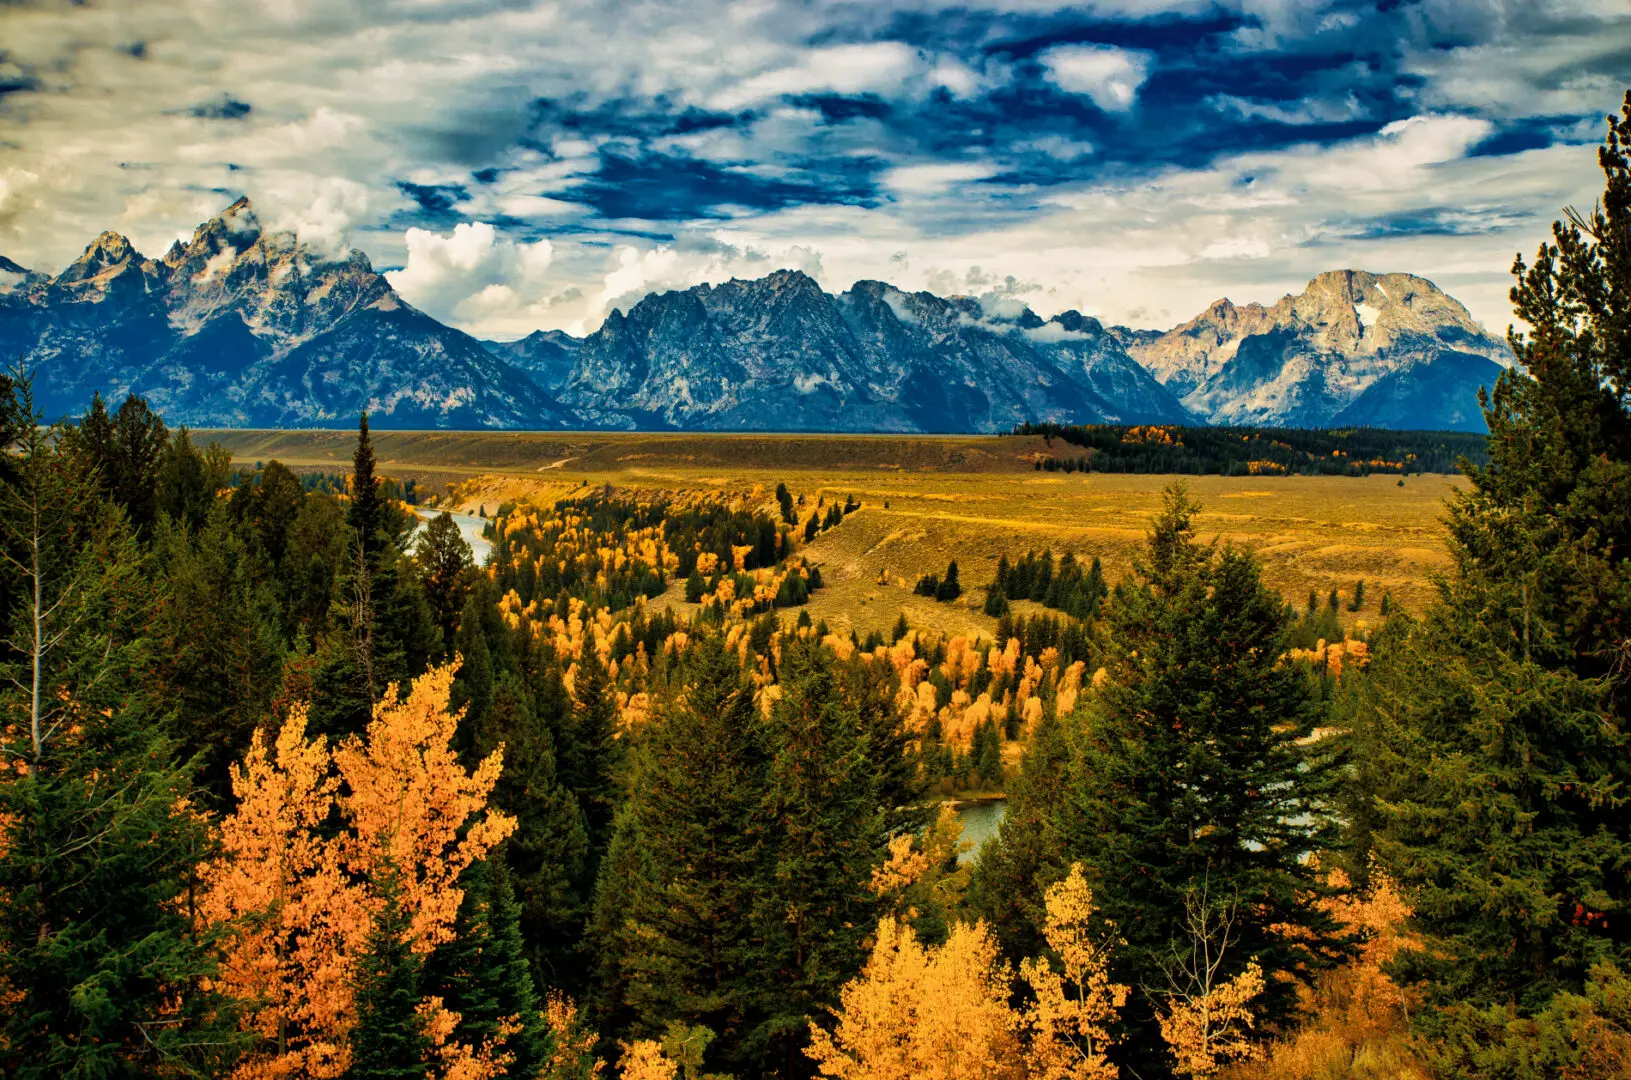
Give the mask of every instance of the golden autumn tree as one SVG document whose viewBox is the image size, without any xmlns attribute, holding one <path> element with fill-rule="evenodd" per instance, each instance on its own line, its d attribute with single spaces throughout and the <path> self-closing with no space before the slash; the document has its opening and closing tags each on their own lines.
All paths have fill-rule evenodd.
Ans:
<svg viewBox="0 0 1631 1080">
<path fill-rule="evenodd" d="M 1111 981 L 1108 971 L 1115 927 L 1111 923 L 1103 933 L 1096 933 L 1092 925 L 1096 910 L 1080 863 L 1073 865 L 1066 879 L 1046 889 L 1044 939 L 1062 963 L 1062 972 L 1042 958 L 1023 960 L 1020 975 L 1029 985 L 1035 998 L 1025 1017 L 1030 1036 L 1027 1057 L 1031 1076 L 1043 1080 L 1113 1080 L 1119 1073 L 1105 1055 L 1113 1040 L 1111 1028 L 1128 998 L 1129 987 Z"/>
<path fill-rule="evenodd" d="M 911 928 L 886 915 L 880 922 L 870 957 L 862 973 L 843 988 L 833 1033 L 811 1024 L 812 1044 L 806 1051 L 821 1075 L 842 1080 L 908 1080 L 926 1075 L 951 1080 L 1017 1080 L 1025 1075 L 1019 1037 L 1021 1018 L 1009 1005 L 1010 969 L 999 959 L 996 945 L 983 923 L 954 925 L 943 946 L 924 948 Z"/>
<path fill-rule="evenodd" d="M 1176 951 L 1166 970 L 1168 985 L 1157 1018 L 1161 1034 L 1172 1054 L 1175 1073 L 1198 1078 L 1211 1077 L 1225 1064 L 1258 1056 L 1262 1050 L 1251 1038 L 1256 1019 L 1251 1005 L 1266 987 L 1262 966 L 1254 957 L 1235 977 L 1222 977 L 1230 950 L 1239 943 L 1236 930 L 1237 908 L 1233 902 L 1214 906 L 1202 891 L 1186 897 L 1187 954 Z"/>
<path fill-rule="evenodd" d="M 348 1035 L 355 1021 L 354 994 L 356 967 L 384 903 L 376 883 L 389 877 L 400 888 L 402 909 L 410 914 L 404 941 L 421 956 L 450 938 L 463 893 L 457 884 L 461 874 L 513 831 L 514 819 L 486 807 L 503 762 L 498 749 L 471 772 L 462 767 L 450 745 L 459 717 L 447 709 L 453 668 L 441 666 L 416 680 L 406 697 L 391 691 L 375 709 L 364 736 L 351 736 L 331 751 L 323 738 L 306 739 L 307 711 L 297 706 L 272 744 L 258 731 L 242 764 L 233 769 L 233 788 L 239 804 L 221 825 L 222 855 L 209 872 L 202 909 L 212 920 L 235 928 L 217 982 L 245 1004 L 245 1023 L 261 1040 L 234 1074 L 243 1080 L 271 1077 L 336 1078 L 349 1067 Z M 470 1077 L 492 1072 L 481 1063 L 503 1055 L 500 1045 L 459 1049 L 438 1038 L 454 1024 L 436 999 L 427 999 L 421 1009 L 439 1073 Z"/>
</svg>

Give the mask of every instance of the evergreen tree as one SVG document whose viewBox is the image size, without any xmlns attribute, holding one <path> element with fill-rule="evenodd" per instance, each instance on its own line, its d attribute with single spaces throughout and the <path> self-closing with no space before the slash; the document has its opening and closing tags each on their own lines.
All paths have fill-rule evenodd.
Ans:
<svg viewBox="0 0 1631 1080">
<path fill-rule="evenodd" d="M 792 496 L 784 483 L 778 483 L 775 494 L 779 506 L 782 519 L 786 524 L 797 524 L 797 517 Z"/>
<path fill-rule="evenodd" d="M 422 961 L 408 943 L 413 918 L 403 905 L 401 884 L 394 873 L 387 871 L 376 884 L 384 903 L 370 931 L 367 949 L 357 965 L 355 992 L 356 1021 L 349 1038 L 352 1062 L 346 1080 L 422 1080 L 426 1076 L 425 1058 L 429 1044 L 418 1009 L 421 999 Z"/>
<path fill-rule="evenodd" d="M 866 749 L 877 784 L 878 803 L 883 812 L 889 833 L 916 832 L 929 822 L 930 810 L 922 803 L 926 785 L 915 734 L 908 729 L 894 699 L 898 684 L 891 666 L 874 663 L 850 663 L 839 666 L 838 676 L 845 707 L 856 715 L 860 732 L 866 740 Z"/>
<path fill-rule="evenodd" d="M 367 412 L 360 415 L 358 443 L 354 452 L 348 520 L 365 558 L 374 559 L 385 548 L 385 507 L 375 472 L 375 461 L 368 424 Z"/>
<path fill-rule="evenodd" d="M 1548 1035 L 1528 1020 L 1585 986 L 1593 963 L 1631 964 L 1631 756 L 1627 752 L 1626 614 L 1631 608 L 1631 166 L 1630 93 L 1599 154 L 1607 189 L 1594 212 L 1557 225 L 1532 264 L 1515 263 L 1514 310 L 1531 331 L 1511 336 L 1519 364 L 1502 373 L 1484 402 L 1489 431 L 1489 464 L 1464 468 L 1471 485 L 1451 497 L 1449 523 L 1453 568 L 1419 625 L 1395 615 L 1396 635 L 1382 647 L 1349 716 L 1359 741 L 1360 845 L 1412 891 L 1422 946 L 1399 961 L 1398 975 L 1423 984 L 1431 1009 L 1416 1018 L 1431 1034 L 1457 1049 L 1447 1075 L 1516 1068 Z"/>
<path fill-rule="evenodd" d="M 104 489 L 125 511 L 132 525 L 144 536 L 157 519 L 157 490 L 159 474 L 168 449 L 168 433 L 162 420 L 151 409 L 145 399 L 132 394 L 128 396 L 112 419 L 112 435 L 108 460 L 98 463 Z"/>
<path fill-rule="evenodd" d="M 958 576 L 958 567 L 956 561 L 952 560 L 948 565 L 945 575 L 939 582 L 934 591 L 934 596 L 937 601 L 944 602 L 953 601 L 960 597 L 962 591 Z"/>
<path fill-rule="evenodd" d="M 573 705 L 564 739 L 557 749 L 561 782 L 576 795 L 584 818 L 589 847 L 589 865 L 592 873 L 610 844 L 613 820 L 619 796 L 618 783 L 622 748 L 616 737 L 618 717 L 614 690 L 605 667 L 591 641 L 586 643 L 578 665 L 573 694 Z"/>
<path fill-rule="evenodd" d="M 1003 777 L 1001 750 L 1001 736 L 996 725 L 991 722 L 983 722 L 977 725 L 973 734 L 972 757 L 975 776 L 985 785 L 995 787 L 1001 784 Z"/>
<path fill-rule="evenodd" d="M 1164 986 L 1174 947 L 1188 954 L 1188 919 L 1195 905 L 1215 905 L 1234 922 L 1218 976 L 1232 978 L 1254 960 L 1270 971 L 1307 974 L 1319 969 L 1335 934 L 1335 921 L 1307 901 L 1321 889 L 1306 857 L 1334 844 L 1332 761 L 1305 741 L 1316 723 L 1315 696 L 1305 674 L 1280 660 L 1286 646 L 1281 601 L 1262 582 L 1253 556 L 1232 548 L 1201 547 L 1194 542 L 1191 521 L 1196 508 L 1179 485 L 1167 491 L 1164 511 L 1153 524 L 1145 560 L 1134 564 L 1139 580 L 1110 611 L 1109 679 L 1092 700 L 1052 822 L 1066 862 L 1079 860 L 1092 870 L 1096 900 L 1128 941 L 1118 952 L 1121 980 L 1146 991 L 1135 994 L 1126 1017 L 1144 1036 L 1132 1042 L 1128 1064 L 1145 1078 L 1167 1068 L 1152 1036 L 1156 1006 L 1147 988 Z M 1295 1006 L 1295 983 L 1277 980 L 1259 1002 L 1267 1020 L 1284 1022 Z"/>
<path fill-rule="evenodd" d="M 1043 896 L 1047 886 L 1064 877 L 1063 855 L 1052 827 L 1053 809 L 1063 804 L 1071 741 L 1066 727 L 1078 724 L 1079 717 L 1055 718 L 1046 712 L 1032 735 L 1018 775 L 1008 791 L 1007 811 L 996 835 L 986 842 L 973 869 L 967 900 L 970 910 L 988 922 L 1007 956 L 1021 958 L 1039 955 L 1043 947 L 1042 930 L 1045 918 Z"/>
<path fill-rule="evenodd" d="M 158 511 L 193 529 L 201 528 L 217 500 L 217 492 L 226 485 L 231 471 L 231 455 L 224 448 L 213 444 L 201 451 L 193 442 L 187 428 L 181 428 L 172 436 L 156 478 L 156 503 Z"/>
<path fill-rule="evenodd" d="M 784 694 L 771 708 L 768 726 L 772 749 L 766 807 L 778 843 L 757 897 L 765 950 L 759 968 L 766 984 L 768 1015 L 749 1036 L 746 1052 L 787 1076 L 802 1068 L 798 1054 L 807 1039 L 809 1021 L 836 1004 L 839 987 L 860 967 L 862 945 L 875 917 L 875 902 L 867 886 L 887 836 L 875 775 L 854 711 L 845 705 L 833 670 L 831 654 L 814 642 L 796 641 L 784 645 L 780 684 Z"/>
<path fill-rule="evenodd" d="M 299 478 L 285 466 L 274 460 L 267 463 L 253 483 L 246 482 L 233 495 L 233 511 L 238 520 L 249 523 L 262 546 L 274 564 L 282 568 L 289 545 L 291 530 L 302 509 L 305 497 Z"/>
<path fill-rule="evenodd" d="M 706 1025 L 718 1035 L 712 1055 L 733 1072 L 751 1070 L 754 1062 L 744 1051 L 743 1039 L 763 1014 L 764 979 L 756 964 L 761 930 L 755 919 L 755 900 L 763 873 L 768 836 L 765 803 L 768 758 L 763 727 L 734 656 L 714 634 L 700 643 L 684 674 L 685 688 L 662 701 L 634 769 L 627 812 L 644 855 L 622 906 L 622 920 L 614 947 L 620 959 L 637 1036 L 658 1037 L 670 1022 Z"/>
<path fill-rule="evenodd" d="M 508 1068 L 509 1076 L 534 1077 L 547 1059 L 547 1034 L 540 1020 L 540 1004 L 522 940 L 520 913 L 502 856 L 491 856 L 470 866 L 459 880 L 464 891 L 451 940 L 436 948 L 427 960 L 421 981 L 422 992 L 439 996 L 447 1009 L 460 1015 L 451 1037 L 468 1046 L 494 1045 L 515 1056 Z M 522 1030 L 506 1036 L 503 1026 L 510 1022 L 520 1023 Z"/>
<path fill-rule="evenodd" d="M 163 519 L 155 532 L 154 549 L 166 600 L 156 611 L 152 629 L 156 639 L 156 672 L 175 714 L 176 730 L 187 756 L 199 755 L 201 782 L 221 807 L 230 793 L 229 766 L 243 755 L 254 729 L 270 717 L 285 653 L 283 618 L 271 580 L 273 571 L 260 549 L 246 542 L 224 503 L 214 506 L 196 537 Z"/>
<path fill-rule="evenodd" d="M 441 636 L 442 651 L 445 655 L 454 648 L 454 640 L 474 566 L 473 554 L 470 546 L 463 538 L 451 514 L 441 513 L 429 521 L 419 539 L 416 556 L 424 593 Z"/>
<path fill-rule="evenodd" d="M 1351 600 L 1347 607 L 1350 612 L 1357 612 L 1363 609 L 1365 593 L 1365 585 L 1363 579 L 1356 582 Z"/>
<path fill-rule="evenodd" d="M 593 882 L 588 867 L 588 842 L 583 815 L 573 794 L 558 781 L 554 737 L 569 706 L 557 665 L 535 678 L 531 692 L 519 673 L 506 672 L 499 677 L 484 722 L 474 727 L 472 761 L 480 761 L 502 744 L 505 767 L 493 791 L 492 805 L 516 817 L 516 830 L 504 846 L 506 887 L 511 888 L 517 902 L 524 949 L 534 984 L 578 995 L 586 986 L 588 978 L 580 944 Z"/>
<path fill-rule="evenodd" d="M 185 805 L 191 784 L 142 681 L 152 662 L 151 642 L 143 635 L 155 602 L 151 579 L 123 511 L 104 499 L 84 452 L 59 429 L 41 426 L 26 377 L 12 386 L 16 431 L 0 491 L 0 575 L 11 603 L 0 662 L 0 713 L 16 719 L 0 732 L 0 750 L 8 764 L 0 777 L 0 990 L 0 1073 L 29 1080 L 70 1076 L 134 1077 L 225 1070 L 239 1046 L 229 1002 L 202 986 L 214 972 L 215 935 L 198 927 L 191 901 L 199 864 L 210 852 L 207 823 Z"/>
<path fill-rule="evenodd" d="M 454 651 L 462 658 L 452 694 L 452 706 L 466 709 L 463 728 L 467 735 L 488 730 L 489 714 L 493 706 L 496 681 L 493 661 L 482 619 L 483 594 L 473 592 L 467 599 L 454 640 Z M 477 746 L 486 740 L 476 738 Z M 496 741 L 488 749 L 496 748 Z"/>
</svg>

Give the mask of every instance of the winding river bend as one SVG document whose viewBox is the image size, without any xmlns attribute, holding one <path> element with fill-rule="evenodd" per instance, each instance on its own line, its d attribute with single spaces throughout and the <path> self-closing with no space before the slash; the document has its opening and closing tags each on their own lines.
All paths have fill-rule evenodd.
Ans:
<svg viewBox="0 0 1631 1080">
<path fill-rule="evenodd" d="M 959 803 L 954 806 L 962 825 L 962 839 L 973 845 L 970 849 L 960 854 L 957 860 L 961 866 L 977 861 L 980 847 L 996 833 L 1007 812 L 1007 799 L 991 799 Z"/>
</svg>

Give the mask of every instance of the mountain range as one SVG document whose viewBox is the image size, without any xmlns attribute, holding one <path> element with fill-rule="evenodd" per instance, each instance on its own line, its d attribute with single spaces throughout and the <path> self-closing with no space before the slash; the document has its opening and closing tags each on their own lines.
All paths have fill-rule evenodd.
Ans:
<svg viewBox="0 0 1631 1080">
<path fill-rule="evenodd" d="M 584 338 L 544 330 L 511 342 L 483 341 L 439 322 L 405 302 L 359 250 L 333 258 L 286 232 L 264 230 L 247 200 L 239 200 L 156 260 L 141 255 L 124 236 L 105 232 L 57 276 L 34 273 L 0 255 L 0 350 L 34 370 L 36 399 L 47 415 L 76 414 L 97 390 L 112 398 L 140 392 L 170 421 L 198 426 L 347 427 L 365 407 L 376 426 L 399 428 L 584 428 L 922 432 L 1002 432 L 1021 422 L 1233 424 L 1483 430 L 1475 393 L 1512 360 L 1505 342 L 1485 332 L 1458 302 L 1421 277 L 1342 270 L 1319 274 L 1304 291 L 1268 307 L 1220 300 L 1189 322 L 1165 332 L 1110 326 L 1073 310 L 1045 319 L 1014 303 L 904 291 L 880 281 L 861 281 L 836 296 L 796 269 L 647 296 Z"/>
</svg>

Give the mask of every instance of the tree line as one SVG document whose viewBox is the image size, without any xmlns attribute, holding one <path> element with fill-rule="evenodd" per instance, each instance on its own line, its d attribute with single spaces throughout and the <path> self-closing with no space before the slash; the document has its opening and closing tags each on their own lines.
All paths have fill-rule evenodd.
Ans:
<svg viewBox="0 0 1631 1080">
<path fill-rule="evenodd" d="M 1456 472 L 1462 459 L 1481 465 L 1489 459 L 1484 436 L 1473 433 L 1387 430 L 1376 428 L 1309 429 L 1232 426 L 1198 427 L 1175 425 L 1064 425 L 1050 423 L 1022 423 L 1012 430 L 1013 436 L 1042 436 L 1049 449 L 1035 458 L 1034 467 L 1040 471 L 1247 476 L 1252 475 L 1364 476 L 1375 473 L 1397 475 Z"/>
</svg>

